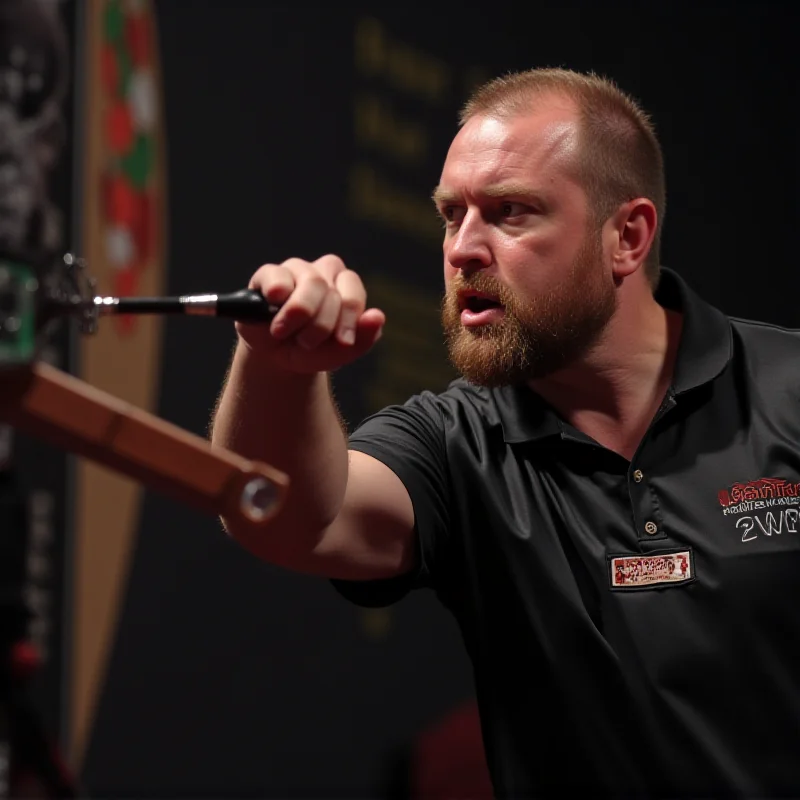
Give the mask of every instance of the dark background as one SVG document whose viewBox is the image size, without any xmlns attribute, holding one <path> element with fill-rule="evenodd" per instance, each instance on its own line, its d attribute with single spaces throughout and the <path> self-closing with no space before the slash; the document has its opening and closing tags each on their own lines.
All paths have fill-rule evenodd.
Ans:
<svg viewBox="0 0 800 800">
<path fill-rule="evenodd" d="M 353 166 L 367 164 L 395 187 L 425 203 L 435 183 L 471 76 L 543 65 L 590 69 L 613 77 L 651 112 L 664 147 L 669 193 L 662 260 L 726 312 L 796 327 L 800 279 L 795 262 L 798 162 L 796 16 L 790 5 L 681 6 L 502 4 L 343 8 L 259 2 L 157 2 L 168 142 L 170 293 L 237 289 L 263 262 L 338 253 L 387 300 L 388 333 L 372 356 L 336 375 L 336 393 L 351 425 L 383 399 L 400 399 L 422 387 L 441 388 L 447 372 L 433 319 L 441 278 L 440 250 L 434 239 L 402 230 L 401 217 L 370 222 L 353 213 L 349 200 Z M 125 606 L 83 773 L 88 792 L 96 797 L 378 797 L 393 753 L 421 730 L 472 696 L 472 680 L 455 626 L 429 595 L 412 596 L 388 612 L 369 615 L 343 602 L 324 581 L 298 576 L 256 562 L 225 539 L 218 524 L 148 492 Z M 159 414 L 195 432 L 205 433 L 234 341 L 231 325 L 217 321 L 167 321 Z M 404 89 L 387 73 L 367 72 L 356 57 L 355 34 L 364 18 L 373 18 L 393 41 L 446 65 L 453 82 L 435 103 Z M 420 158 L 405 159 L 356 135 L 353 105 L 367 93 L 423 132 L 428 145 Z"/>
</svg>

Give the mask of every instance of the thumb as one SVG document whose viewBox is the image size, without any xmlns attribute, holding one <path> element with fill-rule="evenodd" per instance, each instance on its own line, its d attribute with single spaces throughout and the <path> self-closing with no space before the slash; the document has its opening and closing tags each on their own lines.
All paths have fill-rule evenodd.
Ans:
<svg viewBox="0 0 800 800">
<path fill-rule="evenodd" d="M 356 328 L 356 338 L 354 343 L 351 347 L 354 355 L 359 356 L 366 352 L 380 339 L 386 320 L 385 314 L 380 310 L 376 308 L 366 309 L 359 319 Z"/>
<path fill-rule="evenodd" d="M 336 338 L 332 337 L 305 355 L 304 359 L 311 359 L 306 363 L 313 365 L 314 369 L 324 370 L 335 369 L 351 362 L 366 354 L 380 338 L 385 321 L 384 313 L 377 309 L 369 309 L 362 314 L 357 323 L 355 342 L 351 344 L 343 344 Z"/>
</svg>

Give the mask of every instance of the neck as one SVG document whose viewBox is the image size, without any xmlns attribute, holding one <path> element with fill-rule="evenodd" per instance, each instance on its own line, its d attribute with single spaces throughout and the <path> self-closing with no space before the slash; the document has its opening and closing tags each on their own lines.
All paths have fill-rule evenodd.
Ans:
<svg viewBox="0 0 800 800">
<path fill-rule="evenodd" d="M 581 361 L 550 376 L 532 382 L 531 386 L 540 395 L 568 422 L 600 443 L 631 460 L 663 400 L 672 379 L 683 317 L 678 313 L 666 310 L 657 303 L 648 289 L 634 289 L 628 292 L 620 291 L 618 308 L 598 343 Z"/>
</svg>

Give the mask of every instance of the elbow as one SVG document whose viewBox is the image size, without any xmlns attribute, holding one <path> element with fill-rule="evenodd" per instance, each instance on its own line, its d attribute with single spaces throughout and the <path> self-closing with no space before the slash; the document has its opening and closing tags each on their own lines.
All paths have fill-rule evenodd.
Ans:
<svg viewBox="0 0 800 800">
<path fill-rule="evenodd" d="M 235 522 L 220 516 L 219 518 L 226 535 L 252 556 L 261 561 L 296 572 L 311 574 L 320 574 L 320 560 L 315 552 L 325 533 L 325 527 L 301 525 L 286 519 L 276 519 L 258 524 Z"/>
</svg>

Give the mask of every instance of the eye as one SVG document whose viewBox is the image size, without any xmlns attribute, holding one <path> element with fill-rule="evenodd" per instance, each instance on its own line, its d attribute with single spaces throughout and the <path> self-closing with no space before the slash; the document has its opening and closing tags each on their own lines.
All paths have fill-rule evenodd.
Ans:
<svg viewBox="0 0 800 800">
<path fill-rule="evenodd" d="M 502 216 L 507 217 L 515 217 L 523 214 L 527 211 L 527 207 L 522 203 L 507 201 L 502 203 L 500 208 Z"/>
<path fill-rule="evenodd" d="M 440 210 L 440 214 L 446 225 L 458 225 L 463 219 L 465 213 L 463 208 L 453 205 L 443 206 Z"/>
</svg>

